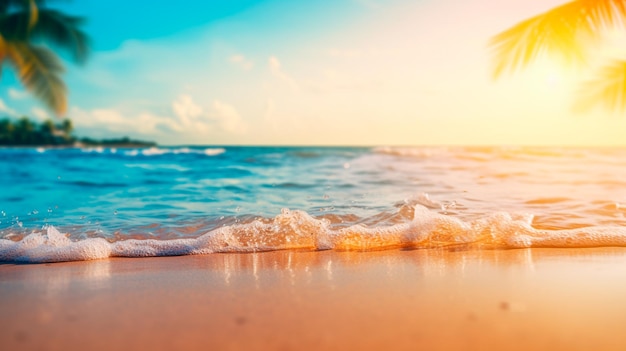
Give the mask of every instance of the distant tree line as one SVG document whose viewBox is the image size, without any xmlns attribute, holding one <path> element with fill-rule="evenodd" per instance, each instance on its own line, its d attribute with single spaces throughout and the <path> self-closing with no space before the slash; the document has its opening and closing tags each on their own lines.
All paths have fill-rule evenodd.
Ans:
<svg viewBox="0 0 626 351">
<path fill-rule="evenodd" d="M 84 145 L 111 146 L 127 146 L 146 147 L 150 147 L 155 146 L 158 144 L 150 141 L 143 141 L 131 139 L 127 136 L 120 138 L 115 138 L 98 140 L 86 137 L 78 139 L 79 143 Z"/>
<path fill-rule="evenodd" d="M 63 120 L 59 123 L 55 124 L 52 120 L 47 120 L 39 124 L 30 120 L 26 116 L 14 121 L 8 118 L 0 119 L 0 145 L 65 145 L 72 144 L 77 140 L 72 136 L 73 126 L 71 120 L 67 119 Z"/>
<path fill-rule="evenodd" d="M 74 145 L 79 146 L 83 145 L 94 146 L 155 146 L 157 143 L 135 140 L 126 137 L 100 140 L 89 138 L 78 138 L 73 135 L 74 128 L 71 120 L 65 119 L 57 123 L 49 119 L 39 123 L 31 121 L 27 116 L 14 120 L 8 118 L 0 119 L 0 146 L 70 146 Z"/>
</svg>

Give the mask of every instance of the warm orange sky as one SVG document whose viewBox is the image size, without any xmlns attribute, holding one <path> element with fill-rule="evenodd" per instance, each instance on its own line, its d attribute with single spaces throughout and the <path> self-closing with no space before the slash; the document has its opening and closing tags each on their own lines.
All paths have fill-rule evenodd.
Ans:
<svg viewBox="0 0 626 351">
<path fill-rule="evenodd" d="M 489 38 L 519 21 L 565 2 L 556 0 L 439 0 L 435 1 L 373 0 L 325 0 L 293 3 L 285 0 L 254 1 L 223 16 L 177 29 L 170 34 L 157 33 L 133 36 L 133 27 L 122 32 L 127 36 L 116 44 L 103 28 L 101 33 L 96 26 L 106 14 L 102 10 L 74 9 L 95 23 L 90 31 L 96 43 L 107 37 L 112 44 L 96 48 L 90 64 L 85 68 L 71 68 L 67 78 L 70 91 L 70 115 L 81 134 L 97 136 L 126 134 L 167 144 L 314 144 L 351 145 L 444 144 L 625 145 L 626 116 L 601 110 L 582 115 L 570 112 L 577 84 L 589 72 L 569 70 L 549 61 L 539 62 L 530 69 L 494 82 L 490 77 L 490 55 L 487 46 Z M 45 113 L 15 85 L 1 94 L 0 109 L 44 117 Z M 619 54 L 617 47 L 608 44 L 604 54 Z"/>
</svg>

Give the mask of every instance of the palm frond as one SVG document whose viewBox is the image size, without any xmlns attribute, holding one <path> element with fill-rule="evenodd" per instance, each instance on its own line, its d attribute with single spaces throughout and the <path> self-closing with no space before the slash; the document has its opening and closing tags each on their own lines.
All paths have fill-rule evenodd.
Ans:
<svg viewBox="0 0 626 351">
<path fill-rule="evenodd" d="M 3 61 L 5 57 L 7 52 L 6 43 L 4 38 L 1 33 L 0 36 L 0 66 Z"/>
<path fill-rule="evenodd" d="M 19 11 L 17 12 L 13 12 L 5 15 L 0 22 L 0 33 L 9 41 L 24 41 L 28 39 L 29 31 L 30 16 L 29 12 L 25 11 Z"/>
<path fill-rule="evenodd" d="M 0 0 L 0 14 L 6 14 L 9 10 L 13 8 L 26 9 L 30 6 L 30 1 L 32 0 Z M 41 1 L 39 1 L 35 0 L 36 3 Z"/>
<path fill-rule="evenodd" d="M 34 27 L 38 20 L 39 13 L 39 9 L 35 0 L 26 0 L 29 4 L 29 16 L 28 29 L 29 31 Z"/>
<path fill-rule="evenodd" d="M 38 20 L 38 14 L 40 6 L 45 6 L 45 0 L 0 0 L 0 16 L 4 17 L 5 16 L 12 12 L 23 12 L 28 14 L 28 28 L 32 28 Z"/>
<path fill-rule="evenodd" d="M 5 40 L 3 36 L 0 33 L 0 79 L 2 75 L 2 68 L 4 60 L 7 54 L 7 45 Z"/>
<path fill-rule="evenodd" d="M 623 112 L 626 111 L 626 61 L 620 60 L 615 60 L 599 69 L 594 78 L 583 83 L 577 95 L 577 101 L 574 107 L 576 111 L 587 111 L 596 106 L 600 105 L 610 110 Z"/>
<path fill-rule="evenodd" d="M 527 66 L 540 56 L 547 55 L 560 58 L 566 62 L 576 64 L 584 63 L 586 58 L 586 46 L 601 39 L 603 30 L 609 28 L 623 26 L 626 15 L 626 0 L 574 0 L 531 18 L 525 20 L 493 37 L 488 45 L 493 49 L 494 62 L 493 77 L 498 78 L 505 73 L 512 73 Z"/>
<path fill-rule="evenodd" d="M 46 9 L 39 11 L 39 19 L 31 33 L 32 37 L 48 40 L 59 47 L 67 50 L 72 54 L 75 61 L 79 63 L 84 63 L 88 57 L 90 44 L 89 37 L 80 28 L 85 22 L 84 18 L 75 16 L 66 15 L 59 11 Z"/>
<path fill-rule="evenodd" d="M 47 41 L 57 46 L 70 52 L 77 63 L 85 63 L 89 53 L 89 38 L 79 27 L 85 23 L 82 17 L 67 15 L 59 11 L 46 9 L 40 9 L 38 13 L 38 20 L 31 29 L 27 24 L 30 19 L 30 15 L 25 12 L 16 12 L 9 15 L 0 23 L 0 32 L 8 35 L 11 40 L 19 41 L 38 40 Z"/>
<path fill-rule="evenodd" d="M 8 8 L 13 7 L 24 9 L 24 8 L 28 8 L 30 5 L 31 1 L 40 6 L 45 4 L 46 3 L 50 1 L 48 0 L 0 0 L 0 9 Z"/>
<path fill-rule="evenodd" d="M 51 51 L 44 47 L 31 45 L 24 43 L 8 43 L 8 55 L 11 61 L 16 68 L 19 77 L 23 85 L 48 106 L 51 110 L 60 115 L 64 114 L 67 108 L 67 89 L 60 76 L 64 69 L 58 57 Z"/>
</svg>

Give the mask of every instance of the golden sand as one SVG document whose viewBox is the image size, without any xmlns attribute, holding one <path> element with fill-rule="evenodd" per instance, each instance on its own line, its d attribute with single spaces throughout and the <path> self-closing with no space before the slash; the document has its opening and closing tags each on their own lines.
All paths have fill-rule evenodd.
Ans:
<svg viewBox="0 0 626 351">
<path fill-rule="evenodd" d="M 550 350 L 626 350 L 626 249 L 606 248 L 602 249 L 538 249 L 495 251 L 456 251 L 433 250 L 357 252 L 277 252 L 135 259 L 112 259 L 88 262 L 33 265 L 0 265 L 0 348 L 4 350 L 172 350 L 176 349 L 215 350 Z"/>
</svg>

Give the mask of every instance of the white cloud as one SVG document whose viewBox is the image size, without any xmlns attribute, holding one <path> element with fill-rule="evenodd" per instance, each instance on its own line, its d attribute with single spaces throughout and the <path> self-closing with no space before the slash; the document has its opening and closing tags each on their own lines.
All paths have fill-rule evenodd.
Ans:
<svg viewBox="0 0 626 351">
<path fill-rule="evenodd" d="M 76 107 L 72 107 L 71 114 L 77 128 L 82 129 L 98 137 L 106 137 L 111 133 L 126 135 L 136 135 L 169 136 L 173 133 L 190 137 L 205 136 L 209 133 L 245 134 L 248 130 L 248 126 L 234 107 L 219 100 L 214 100 L 208 108 L 201 106 L 195 102 L 191 96 L 182 94 L 172 102 L 172 112 L 170 116 L 161 116 L 148 112 L 130 113 L 110 108 L 86 110 Z"/>
<path fill-rule="evenodd" d="M 248 131 L 248 126 L 243 120 L 237 111 L 234 107 L 218 100 L 215 100 L 212 105 L 212 112 L 210 117 L 217 121 L 222 130 L 230 133 L 237 134 L 244 134 Z"/>
<path fill-rule="evenodd" d="M 45 120 L 50 118 L 50 117 L 47 111 L 46 111 L 41 108 L 37 107 L 33 107 L 31 110 L 31 112 L 37 119 L 41 120 Z"/>
<path fill-rule="evenodd" d="M 0 99 L 0 112 L 13 117 L 17 116 L 18 114 L 16 111 L 10 108 L 6 105 L 2 99 Z"/>
<path fill-rule="evenodd" d="M 191 96 L 182 94 L 179 98 L 172 103 L 172 108 L 175 114 L 179 119 L 183 125 L 190 125 L 192 121 L 196 119 L 202 115 L 203 110 L 201 106 L 195 104 Z"/>
<path fill-rule="evenodd" d="M 172 129 L 179 132 L 196 133 L 205 133 L 211 130 L 211 124 L 206 115 L 203 108 L 194 102 L 192 97 L 188 95 L 183 94 L 178 97 L 178 99 L 172 102 L 172 108 L 176 119 L 172 119 L 171 122 L 174 127 Z"/>
<path fill-rule="evenodd" d="M 230 62 L 237 65 L 243 69 L 245 70 L 249 70 L 253 68 L 254 64 L 251 60 L 248 59 L 244 56 L 240 54 L 234 54 L 236 55 L 232 55 L 229 59 Z"/>
<path fill-rule="evenodd" d="M 148 113 L 141 113 L 138 115 L 128 116 L 115 109 L 103 109 L 83 110 L 77 107 L 73 107 L 71 111 L 72 118 L 77 128 L 96 129 L 102 131 L 106 131 L 125 134 L 159 134 L 163 132 L 163 129 L 180 131 L 180 127 L 169 118 L 158 116 Z"/>
<path fill-rule="evenodd" d="M 17 100 L 26 98 L 28 96 L 28 92 L 24 91 L 25 90 L 20 90 L 13 88 L 9 88 L 8 90 L 8 94 L 11 99 Z"/>
<path fill-rule="evenodd" d="M 295 90 L 298 90 L 298 85 L 295 79 L 283 71 L 281 63 L 275 56 L 271 56 L 268 61 L 270 70 L 274 76 L 278 78 L 284 82 L 290 87 Z"/>
<path fill-rule="evenodd" d="M 248 127 L 241 117 L 237 110 L 232 106 L 219 100 L 214 100 L 210 108 L 206 109 L 195 103 L 190 95 L 180 95 L 179 98 L 172 103 L 172 107 L 176 118 L 173 122 L 179 127 L 175 130 L 179 130 L 191 133 L 205 133 L 214 130 L 216 127 L 227 133 L 238 134 L 243 134 L 247 132 Z"/>
<path fill-rule="evenodd" d="M 119 111 L 112 109 L 95 109 L 88 111 L 74 106 L 71 110 L 71 115 L 76 127 L 96 127 L 105 126 L 104 129 L 118 132 L 123 131 L 132 130 L 131 126 L 135 122 L 124 117 Z"/>
<path fill-rule="evenodd" d="M 180 124 L 168 117 L 158 116 L 148 112 L 144 112 L 139 114 L 136 118 L 138 122 L 144 128 L 139 131 L 145 134 L 171 131 L 178 132 L 184 132 L 185 128 Z"/>
</svg>

